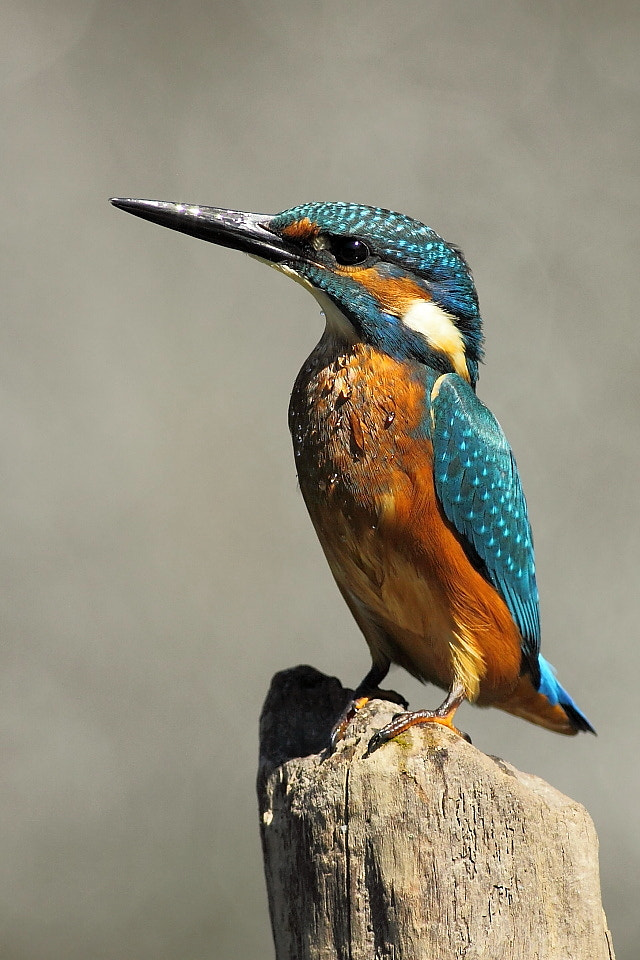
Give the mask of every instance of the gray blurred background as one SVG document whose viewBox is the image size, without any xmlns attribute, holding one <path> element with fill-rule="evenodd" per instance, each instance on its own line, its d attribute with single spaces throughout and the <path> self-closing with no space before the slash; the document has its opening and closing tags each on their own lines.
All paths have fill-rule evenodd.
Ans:
<svg viewBox="0 0 640 960">
<path fill-rule="evenodd" d="M 619 960 L 637 960 L 639 925 L 638 734 L 638 333 L 640 8 L 636 2 L 333 2 L 152 2 L 148 0 L 4 0 L 0 14 L 2 165 L 2 577 L 0 955 L 4 960 L 205 960 L 272 957 L 254 798 L 258 713 L 272 673 L 305 661 L 353 685 L 369 666 L 366 648 L 331 580 L 298 492 L 286 424 L 287 399 L 295 374 L 322 331 L 318 307 L 299 287 L 244 257 L 130 218 L 107 204 L 108 195 L 191 201 L 271 213 L 308 199 L 345 199 L 395 208 L 421 219 L 464 248 L 476 276 L 488 340 L 479 393 L 502 421 L 519 459 L 536 538 L 545 652 L 600 734 L 565 740 L 501 713 L 466 708 L 462 721 L 478 747 L 536 773 L 587 806 L 599 830 L 605 903 Z M 431 706 L 438 694 L 396 671 L 390 680 L 417 706 Z"/>
</svg>

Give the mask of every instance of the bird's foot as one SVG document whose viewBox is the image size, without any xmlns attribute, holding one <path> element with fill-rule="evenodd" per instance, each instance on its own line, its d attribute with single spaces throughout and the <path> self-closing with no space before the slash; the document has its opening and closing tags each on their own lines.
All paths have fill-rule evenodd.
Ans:
<svg viewBox="0 0 640 960">
<path fill-rule="evenodd" d="M 430 723 L 436 723 L 446 727 L 471 744 L 471 740 L 468 735 L 454 726 L 453 721 L 455 710 L 444 711 L 438 710 L 433 711 L 421 710 L 422 711 L 409 712 L 398 714 L 386 725 L 374 734 L 369 743 L 365 756 L 369 756 L 380 747 L 414 726 Z"/>
<path fill-rule="evenodd" d="M 407 709 L 408 701 L 395 691 L 376 688 L 365 695 L 357 696 L 350 700 L 333 728 L 330 735 L 329 748 L 330 754 L 334 753 L 339 742 L 345 738 L 349 726 L 359 711 L 372 699 L 378 699 L 397 703 Z"/>
<path fill-rule="evenodd" d="M 358 711 L 362 709 L 371 698 L 367 696 L 362 696 L 350 700 L 332 729 L 329 741 L 329 753 L 333 754 L 337 747 L 338 743 L 344 739 L 348 728 Z"/>
</svg>

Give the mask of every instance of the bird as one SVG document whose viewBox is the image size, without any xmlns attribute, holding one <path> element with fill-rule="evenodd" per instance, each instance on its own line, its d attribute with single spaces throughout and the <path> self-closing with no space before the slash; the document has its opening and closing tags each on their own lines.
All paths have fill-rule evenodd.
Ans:
<svg viewBox="0 0 640 960">
<path fill-rule="evenodd" d="M 369 753 L 416 725 L 438 723 L 460 734 L 453 721 L 462 702 L 495 707 L 557 733 L 595 732 L 540 651 L 541 632 L 532 535 L 524 493 L 513 452 L 497 419 L 477 396 L 476 387 L 484 349 L 483 322 L 472 272 L 461 250 L 422 222 L 387 209 L 347 202 L 307 202 L 273 215 L 165 201 L 112 198 L 114 206 L 149 221 L 251 255 L 299 283 L 315 297 L 325 318 L 324 332 L 295 379 L 289 406 L 289 423 L 300 490 L 335 582 L 368 645 L 372 665 L 332 730 L 330 746 L 335 749 L 358 711 L 377 695 L 392 663 L 447 693 L 436 709 L 400 712 L 371 738 Z"/>
</svg>

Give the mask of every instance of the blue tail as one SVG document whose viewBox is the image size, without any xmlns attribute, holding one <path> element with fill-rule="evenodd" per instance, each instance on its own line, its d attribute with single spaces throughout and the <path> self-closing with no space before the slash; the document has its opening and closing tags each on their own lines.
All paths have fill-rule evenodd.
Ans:
<svg viewBox="0 0 640 960">
<path fill-rule="evenodd" d="M 539 692 L 545 696 L 552 705 L 560 705 L 565 712 L 570 722 L 575 729 L 581 731 L 596 732 L 586 717 L 579 709 L 570 696 L 563 688 L 557 680 L 555 670 L 551 664 L 541 655 L 539 655 L 540 679 Z"/>
</svg>

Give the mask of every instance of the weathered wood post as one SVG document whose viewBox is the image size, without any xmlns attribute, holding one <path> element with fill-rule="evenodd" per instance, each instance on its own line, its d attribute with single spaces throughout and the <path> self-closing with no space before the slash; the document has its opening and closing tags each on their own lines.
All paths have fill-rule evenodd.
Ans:
<svg viewBox="0 0 640 960">
<path fill-rule="evenodd" d="M 277 960 L 536 960 L 612 960 L 614 953 L 601 904 L 596 833 L 586 810 L 539 779 L 484 754 L 449 731 L 435 725 L 414 730 L 364 759 L 368 739 L 399 709 L 395 704 L 375 700 L 361 712 L 350 734 L 331 758 L 324 751 L 329 730 L 350 694 L 336 681 L 307 666 L 276 674 L 262 712 L 258 790 L 267 887 Z"/>
</svg>

